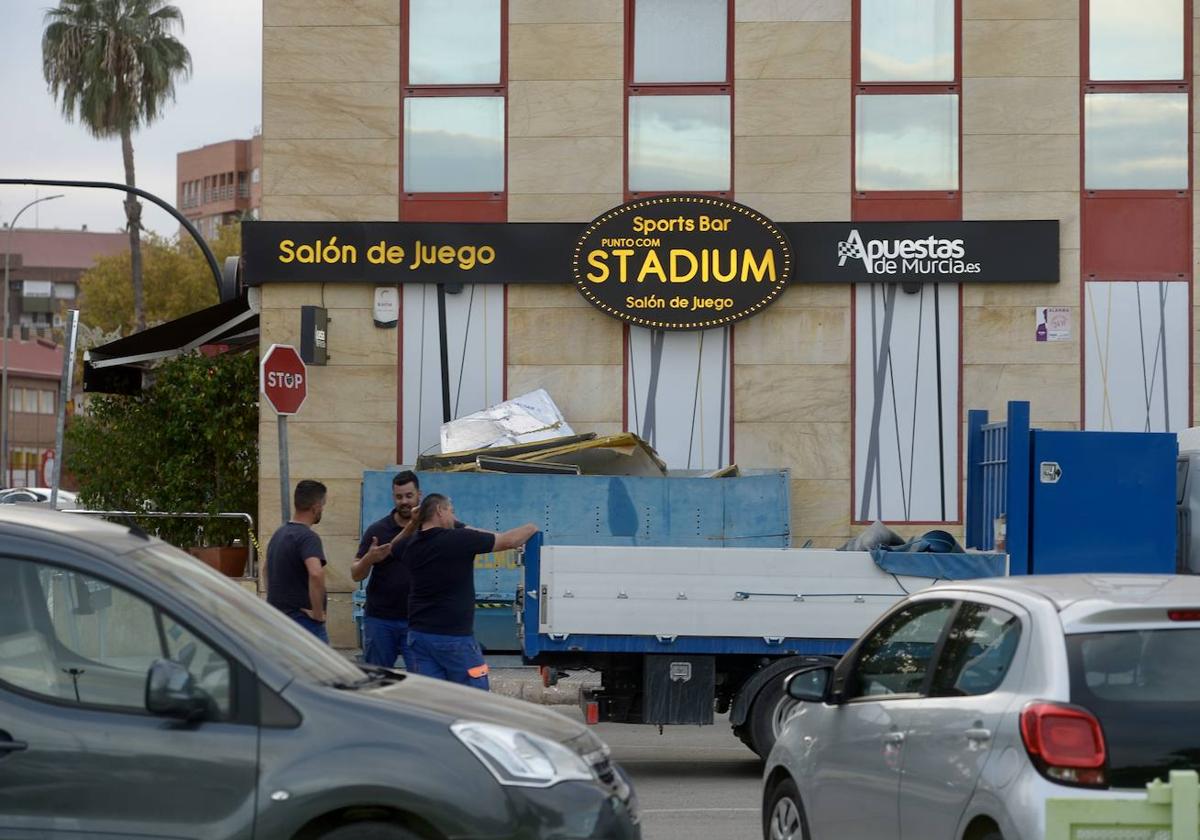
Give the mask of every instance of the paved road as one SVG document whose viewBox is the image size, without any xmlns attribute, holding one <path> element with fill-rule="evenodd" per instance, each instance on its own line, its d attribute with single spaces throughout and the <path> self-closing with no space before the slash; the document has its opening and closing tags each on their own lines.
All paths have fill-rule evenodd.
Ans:
<svg viewBox="0 0 1200 840">
<path fill-rule="evenodd" d="M 731 733 L 727 721 L 721 717 L 713 727 L 666 727 L 660 737 L 657 727 L 604 724 L 595 727 L 595 732 L 609 744 L 616 759 L 633 777 L 642 807 L 644 840 L 760 840 L 761 762 Z M 558 709 L 567 714 L 575 710 Z"/>
</svg>

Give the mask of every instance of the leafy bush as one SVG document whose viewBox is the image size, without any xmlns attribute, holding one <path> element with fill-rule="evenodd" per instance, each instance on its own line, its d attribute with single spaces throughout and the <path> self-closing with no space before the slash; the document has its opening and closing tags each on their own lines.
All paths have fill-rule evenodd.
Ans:
<svg viewBox="0 0 1200 840">
<path fill-rule="evenodd" d="M 184 512 L 248 512 L 253 515 L 257 508 L 258 437 L 258 369 L 254 353 L 211 357 L 195 354 L 168 360 L 155 369 L 153 383 L 137 396 L 101 395 L 90 398 L 85 415 L 73 418 L 67 433 L 66 467 L 79 482 L 81 502 L 94 509 Z M 145 519 L 138 524 L 179 546 L 226 545 L 236 538 L 246 540 L 244 523 L 234 520 Z"/>
</svg>

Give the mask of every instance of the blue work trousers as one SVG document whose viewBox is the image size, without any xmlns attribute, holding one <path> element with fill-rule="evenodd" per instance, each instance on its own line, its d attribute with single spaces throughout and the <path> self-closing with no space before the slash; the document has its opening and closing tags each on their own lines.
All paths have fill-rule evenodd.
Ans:
<svg viewBox="0 0 1200 840">
<path fill-rule="evenodd" d="M 398 619 L 386 619 L 369 616 L 364 616 L 363 627 L 363 661 L 367 664 L 391 668 L 395 667 L 398 658 L 403 658 L 405 670 L 415 672 L 407 641 L 409 630 L 407 621 Z"/>
<path fill-rule="evenodd" d="M 408 638 L 409 652 L 417 674 L 452 682 L 489 691 L 488 666 L 484 660 L 480 647 L 473 636 L 458 636 L 431 634 L 410 630 Z"/>
</svg>

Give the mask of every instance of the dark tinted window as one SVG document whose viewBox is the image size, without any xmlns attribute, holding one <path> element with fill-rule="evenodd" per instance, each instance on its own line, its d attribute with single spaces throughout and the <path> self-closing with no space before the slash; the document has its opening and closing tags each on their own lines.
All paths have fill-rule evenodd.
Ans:
<svg viewBox="0 0 1200 840">
<path fill-rule="evenodd" d="M 1188 458 L 1182 458 L 1177 461 L 1177 504 L 1181 504 L 1184 502 L 1189 463 Z"/>
<path fill-rule="evenodd" d="M 968 696 L 986 694 L 996 689 L 1003 680 L 1011 664 L 1020 636 L 1020 621 L 1013 614 L 998 608 L 975 603 L 962 603 L 951 627 L 935 673 L 932 693 L 941 696 Z"/>
<path fill-rule="evenodd" d="M 1165 778 L 1171 769 L 1195 769 L 1200 761 L 1200 628 L 1182 628 L 1073 635 L 1066 638 L 1071 675 L 1071 701 L 1093 712 L 1102 724 L 1109 757 L 1110 784 L 1115 787 L 1139 788 L 1152 779 Z"/>
<path fill-rule="evenodd" d="M 922 689 L 936 645 L 953 610 L 953 601 L 926 601 L 908 605 L 895 612 L 865 640 L 858 655 L 847 689 L 847 698 L 915 693 Z"/>
<path fill-rule="evenodd" d="M 185 628 L 138 595 L 82 573 L 36 562 L 0 557 L 0 642 L 0 681 L 25 691 L 62 701 L 144 712 L 147 672 L 156 660 L 170 658 L 188 668 L 200 689 L 212 699 L 215 713 L 228 719 L 232 702 L 230 662 Z"/>
</svg>

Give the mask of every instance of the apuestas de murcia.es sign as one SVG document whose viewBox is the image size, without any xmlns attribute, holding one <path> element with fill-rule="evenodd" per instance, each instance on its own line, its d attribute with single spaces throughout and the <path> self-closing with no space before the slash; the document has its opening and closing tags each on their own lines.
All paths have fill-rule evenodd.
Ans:
<svg viewBox="0 0 1200 840">
<path fill-rule="evenodd" d="M 933 235 L 923 238 L 869 238 L 864 240 L 858 229 L 854 227 L 844 241 L 838 243 L 838 268 L 843 267 L 848 260 L 860 260 L 867 274 L 940 275 L 980 274 L 982 264 L 968 260 L 965 241 L 961 238 L 947 239 Z"/>
<path fill-rule="evenodd" d="M 636 200 L 606 212 L 587 226 L 576 245 L 571 264 L 578 291 L 599 310 L 634 325 L 659 329 L 686 330 L 722 327 L 760 312 L 781 296 L 791 275 L 793 259 L 789 241 L 773 222 L 752 209 L 725 199 L 694 195 L 668 195 Z"/>
</svg>

